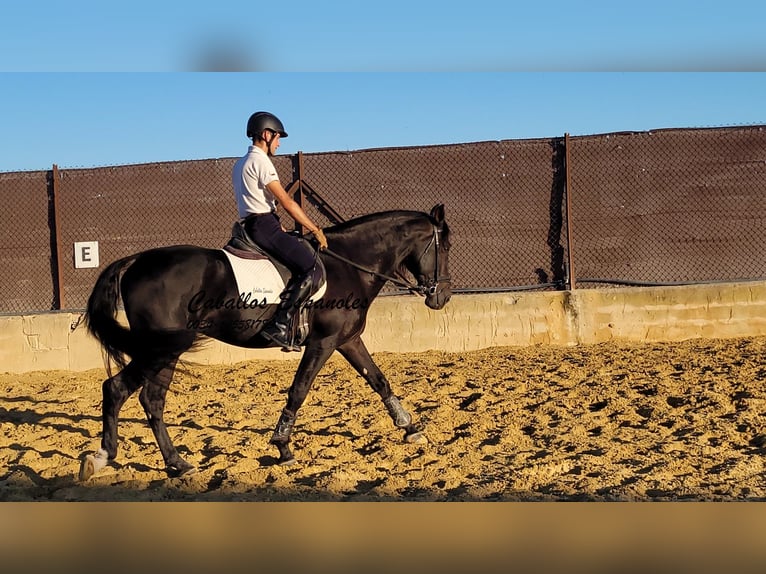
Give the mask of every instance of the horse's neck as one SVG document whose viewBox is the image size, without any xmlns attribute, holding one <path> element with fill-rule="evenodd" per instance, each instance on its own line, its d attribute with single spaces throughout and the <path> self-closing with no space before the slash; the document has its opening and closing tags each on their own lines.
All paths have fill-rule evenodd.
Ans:
<svg viewBox="0 0 766 574">
<path fill-rule="evenodd" d="M 337 233 L 329 232 L 328 237 L 329 248 L 360 265 L 370 268 L 380 273 L 391 273 L 401 265 L 409 249 L 409 234 L 407 228 L 405 216 L 400 216 L 387 221 L 367 221 L 357 226 L 351 227 Z"/>
<path fill-rule="evenodd" d="M 387 273 L 400 264 L 402 258 L 399 254 L 399 248 L 392 242 L 374 233 L 367 235 L 344 236 L 337 239 L 328 236 L 328 248 L 357 264 L 380 273 Z"/>
</svg>

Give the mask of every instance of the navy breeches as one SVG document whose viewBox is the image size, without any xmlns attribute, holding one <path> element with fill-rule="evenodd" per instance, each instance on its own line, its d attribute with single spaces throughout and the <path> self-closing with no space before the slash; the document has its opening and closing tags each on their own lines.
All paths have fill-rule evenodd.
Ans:
<svg viewBox="0 0 766 574">
<path fill-rule="evenodd" d="M 297 237 L 284 232 L 281 227 L 280 222 L 275 213 L 246 217 L 245 224 L 245 229 L 254 242 L 277 260 L 290 269 L 293 274 L 304 274 L 310 271 L 315 265 L 315 253 L 311 250 Z"/>
</svg>

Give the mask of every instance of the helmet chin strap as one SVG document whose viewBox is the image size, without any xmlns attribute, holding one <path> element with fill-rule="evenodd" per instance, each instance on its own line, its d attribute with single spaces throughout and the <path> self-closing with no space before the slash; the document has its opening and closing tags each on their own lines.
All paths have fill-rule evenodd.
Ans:
<svg viewBox="0 0 766 574">
<path fill-rule="evenodd" d="M 272 149 L 272 144 L 275 138 L 275 137 L 274 133 L 270 132 L 271 133 L 271 137 L 269 140 L 265 140 L 267 144 L 267 155 L 273 157 L 274 153 Z"/>
</svg>

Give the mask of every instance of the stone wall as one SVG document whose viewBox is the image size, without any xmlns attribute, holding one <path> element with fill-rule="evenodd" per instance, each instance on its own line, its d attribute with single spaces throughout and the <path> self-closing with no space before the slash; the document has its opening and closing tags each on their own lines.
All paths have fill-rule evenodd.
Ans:
<svg viewBox="0 0 766 574">
<path fill-rule="evenodd" d="M 666 342 L 702 337 L 719 338 L 766 335 L 766 281 L 673 287 L 652 287 L 455 295 L 445 309 L 438 311 L 429 310 L 417 296 L 380 297 L 370 307 L 364 339 L 372 352 L 416 352 L 434 350 L 461 352 L 496 346 L 563 345 L 591 344 L 613 340 L 641 342 L 651 341 Z M 53 312 L 40 314 L 0 317 L 0 372 L 23 372 L 39 370 L 64 370 L 79 371 L 104 367 L 101 352 L 96 342 L 87 332 L 77 313 Z M 296 359 L 298 353 L 284 353 L 277 349 L 248 350 L 212 341 L 201 350 L 184 358 L 202 364 L 234 363 L 251 359 Z"/>
</svg>

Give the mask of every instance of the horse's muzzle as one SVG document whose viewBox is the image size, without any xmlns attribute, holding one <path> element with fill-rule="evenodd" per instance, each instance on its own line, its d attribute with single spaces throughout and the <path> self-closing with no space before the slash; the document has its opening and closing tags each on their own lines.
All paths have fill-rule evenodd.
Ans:
<svg viewBox="0 0 766 574">
<path fill-rule="evenodd" d="M 442 286 L 440 285 L 432 291 L 427 292 L 425 296 L 425 304 L 430 308 L 436 310 L 442 309 L 450 300 L 452 294 L 450 286 Z"/>
</svg>

